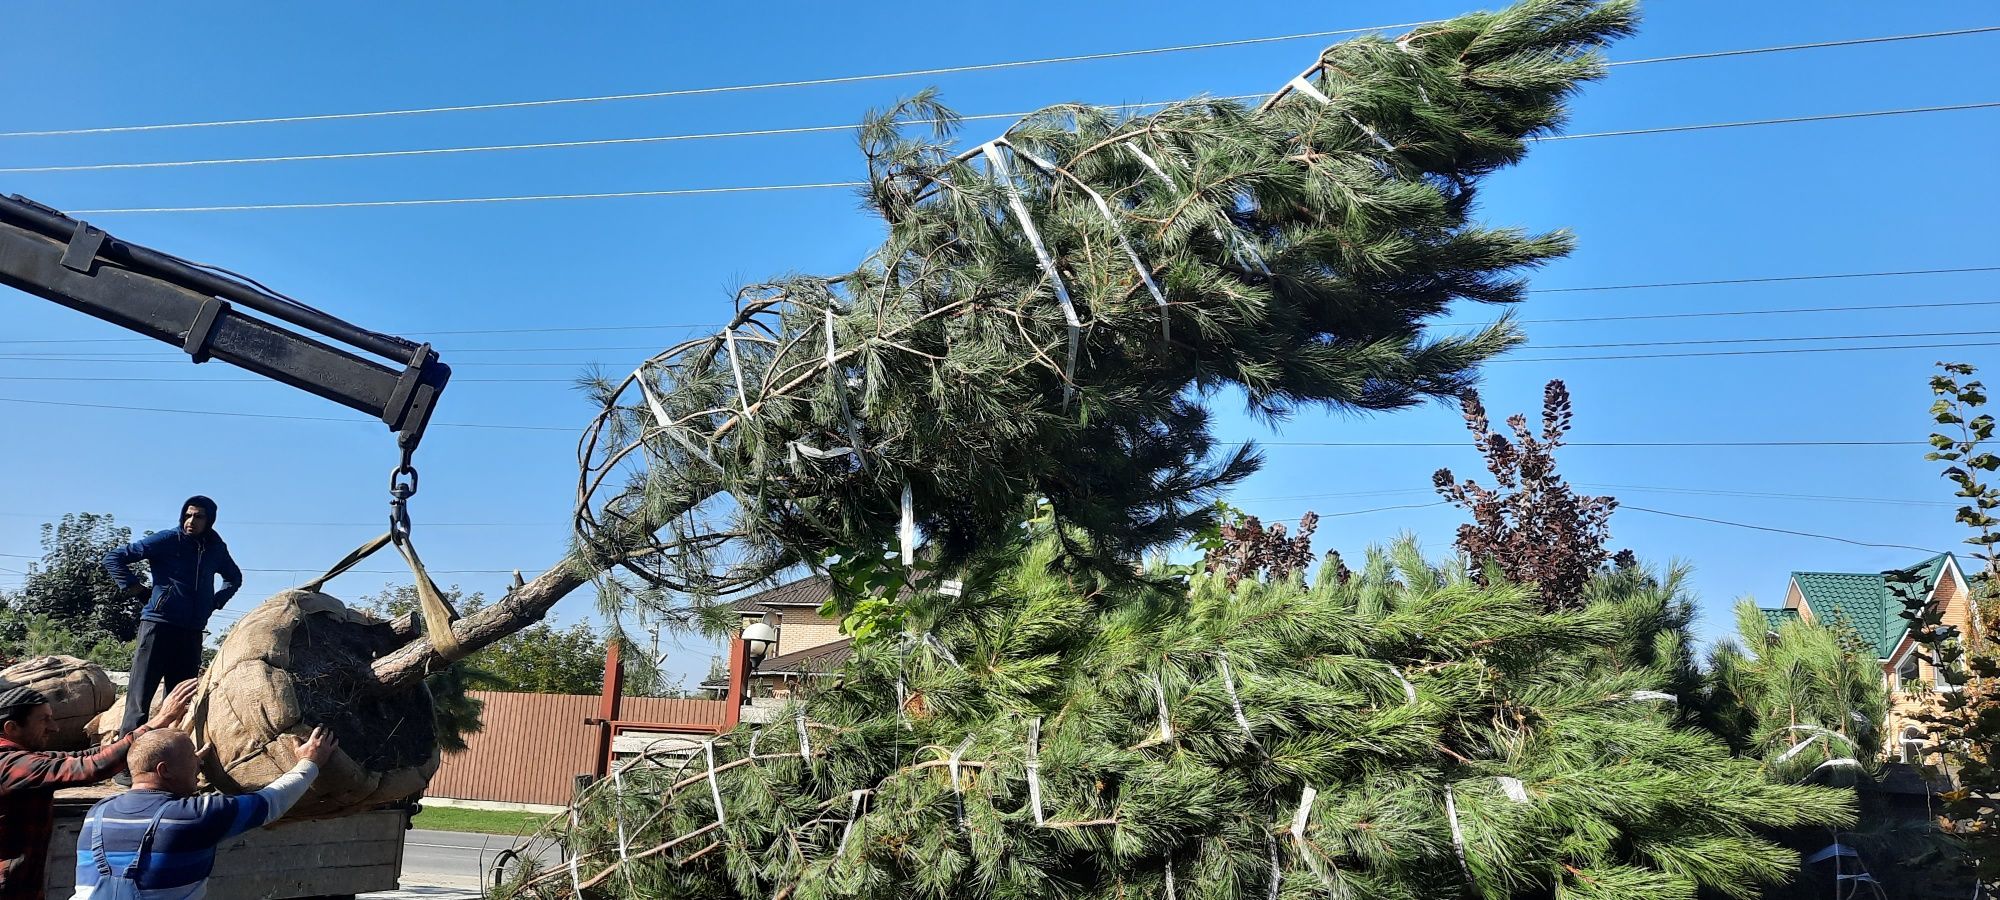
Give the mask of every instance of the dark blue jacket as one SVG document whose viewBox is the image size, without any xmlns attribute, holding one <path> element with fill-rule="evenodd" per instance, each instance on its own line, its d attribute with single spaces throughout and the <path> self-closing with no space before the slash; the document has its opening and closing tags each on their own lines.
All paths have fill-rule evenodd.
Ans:
<svg viewBox="0 0 2000 900">
<path fill-rule="evenodd" d="M 223 607 L 239 588 L 244 576 L 231 557 L 227 545 L 213 529 L 214 503 L 204 498 L 191 498 L 187 505 L 204 506 L 210 513 L 211 528 L 198 537 L 183 536 L 180 527 L 154 532 L 137 541 L 112 550 L 103 561 L 104 567 L 121 589 L 127 588 L 137 581 L 129 566 L 144 559 L 149 565 L 153 583 L 151 596 L 143 611 L 141 619 L 199 631 L 204 629 L 211 613 Z M 217 575 L 222 579 L 220 591 L 211 587 Z"/>
</svg>

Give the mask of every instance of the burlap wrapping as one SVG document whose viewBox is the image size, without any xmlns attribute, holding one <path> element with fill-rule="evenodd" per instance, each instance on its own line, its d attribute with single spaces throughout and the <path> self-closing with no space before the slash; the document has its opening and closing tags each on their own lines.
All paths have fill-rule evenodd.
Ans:
<svg viewBox="0 0 2000 900">
<path fill-rule="evenodd" d="M 304 738 L 315 724 L 330 726 L 343 743 L 289 818 L 337 817 L 421 794 L 439 765 L 430 697 L 421 685 L 379 697 L 360 689 L 358 682 L 368 678 L 365 658 L 334 672 L 326 669 L 320 648 L 296 642 L 337 627 L 345 635 L 376 634 L 385 627 L 371 616 L 348 609 L 331 595 L 292 589 L 268 599 L 231 628 L 203 679 L 195 704 L 191 733 L 202 754 L 204 782 L 226 793 L 254 792 L 295 766 L 294 739 Z M 382 758 L 383 748 L 398 737 L 407 745 L 411 737 L 420 735 L 422 749 L 399 765 L 366 764 L 357 760 Z M 310 634 L 300 633 L 307 616 L 320 617 Z M 312 709 L 320 709 L 328 721 L 307 721 Z"/>
<path fill-rule="evenodd" d="M 50 736 L 50 750 L 78 750 L 94 746 L 90 724 L 93 718 L 114 704 L 116 692 L 104 669 L 92 662 L 69 656 L 43 656 L 29 659 L 0 671 L 0 688 L 26 686 L 39 692 L 47 698 L 54 714 L 54 726 Z"/>
<path fill-rule="evenodd" d="M 110 742 L 119 737 L 123 722 L 126 706 L 132 696 L 129 690 L 120 694 L 114 703 L 89 721 L 88 729 L 91 740 L 97 745 Z M 165 686 L 155 690 L 150 706 L 149 714 L 142 722 L 159 712 L 169 691 Z"/>
</svg>

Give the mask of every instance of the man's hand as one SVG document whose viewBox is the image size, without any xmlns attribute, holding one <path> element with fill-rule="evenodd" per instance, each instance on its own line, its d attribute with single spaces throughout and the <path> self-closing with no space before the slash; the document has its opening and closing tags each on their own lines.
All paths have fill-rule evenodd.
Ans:
<svg viewBox="0 0 2000 900">
<path fill-rule="evenodd" d="M 308 759 L 320 766 L 324 766 L 338 748 L 338 740 L 323 727 L 315 727 L 306 739 L 296 743 L 296 751 L 299 758 Z"/>
<path fill-rule="evenodd" d="M 198 686 L 198 679 L 189 679 L 180 683 L 167 695 L 159 713 L 145 724 L 150 729 L 156 729 L 172 727 L 178 723 L 188 711 Z"/>
<path fill-rule="evenodd" d="M 140 580 L 135 580 L 133 583 L 122 589 L 115 595 L 115 599 L 122 601 L 147 597 L 151 591 L 151 586 Z"/>
</svg>

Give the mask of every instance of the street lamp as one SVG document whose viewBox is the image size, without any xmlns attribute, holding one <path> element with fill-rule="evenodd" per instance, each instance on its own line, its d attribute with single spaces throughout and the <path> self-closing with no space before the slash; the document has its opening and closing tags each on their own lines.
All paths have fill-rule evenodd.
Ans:
<svg viewBox="0 0 2000 900">
<path fill-rule="evenodd" d="M 740 635 L 745 647 L 750 669 L 754 671 L 767 656 L 778 641 L 778 633 L 776 628 L 764 622 L 756 622 L 745 627 Z"/>
</svg>

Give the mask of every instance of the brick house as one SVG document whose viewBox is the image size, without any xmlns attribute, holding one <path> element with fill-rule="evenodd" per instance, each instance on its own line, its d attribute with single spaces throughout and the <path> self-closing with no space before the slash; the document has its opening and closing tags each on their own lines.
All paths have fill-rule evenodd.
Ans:
<svg viewBox="0 0 2000 900">
<path fill-rule="evenodd" d="M 1942 691 L 1952 689 L 1929 662 L 1920 659 L 1906 619 L 1901 615 L 1905 607 L 1885 573 L 1791 572 L 1784 607 L 1761 610 L 1772 625 L 1795 619 L 1844 623 L 1876 656 L 1891 691 L 1889 716 L 1884 728 L 1885 750 L 1894 761 L 1917 763 L 1925 729 L 1910 717 Z M 1914 589 L 1924 595 L 1926 603 L 1941 609 L 1943 624 L 1957 627 L 1961 634 L 1973 635 L 1978 627 L 1965 577 L 1953 554 L 1945 553 L 1898 571 L 1916 576 Z"/>
<path fill-rule="evenodd" d="M 840 633 L 838 620 L 821 615 L 817 609 L 831 596 L 831 584 L 825 577 L 813 575 L 729 603 L 739 616 L 741 627 L 760 621 L 777 629 L 778 643 L 749 676 L 745 695 L 751 700 L 790 698 L 802 682 L 837 671 L 851 654 L 851 639 Z M 727 687 L 722 681 L 701 684 L 701 688 L 719 692 Z"/>
</svg>

